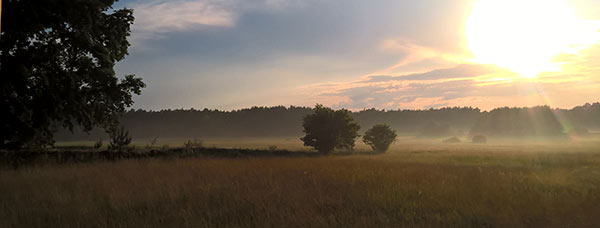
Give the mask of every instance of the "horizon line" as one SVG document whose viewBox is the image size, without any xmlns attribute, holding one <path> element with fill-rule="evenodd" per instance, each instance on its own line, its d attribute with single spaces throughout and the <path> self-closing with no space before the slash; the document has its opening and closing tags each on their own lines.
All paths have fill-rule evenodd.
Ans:
<svg viewBox="0 0 600 228">
<path fill-rule="evenodd" d="M 568 108 L 552 107 L 547 104 L 542 105 L 524 106 L 500 106 L 487 110 L 482 109 L 478 107 L 470 106 L 444 106 L 433 108 L 435 107 L 420 109 L 404 109 L 400 108 L 394 109 L 384 109 L 386 108 L 378 109 L 373 107 L 369 108 L 356 109 L 340 108 L 336 108 L 329 106 L 324 106 L 336 110 L 347 110 L 351 112 L 359 112 L 371 110 L 388 112 L 389 111 L 428 111 L 435 110 L 452 109 L 456 109 L 469 108 L 475 110 L 479 110 L 483 112 L 487 112 L 492 111 L 497 109 L 510 108 L 527 108 L 544 107 L 548 107 L 553 110 L 571 110 L 580 107 L 596 105 L 600 105 L 600 100 L 595 102 L 586 102 L 585 104 L 573 106 L 574 107 Z M 223 109 L 213 108 L 212 109 L 207 107 L 201 108 L 193 108 L 195 107 L 187 108 L 170 108 L 155 110 L 157 109 L 144 109 L 140 108 L 136 109 L 132 108 L 125 112 L 138 111 L 154 112 L 169 111 L 206 111 L 204 110 L 212 111 L 231 112 L 235 112 L 260 108 L 266 109 L 282 107 L 287 109 L 292 108 L 303 108 L 312 109 L 315 107 L 307 106 L 286 105 L 262 106 L 255 105 L 245 108 L 231 109 L 227 110 Z M 315 104 L 319 106 L 319 103 Z"/>
</svg>

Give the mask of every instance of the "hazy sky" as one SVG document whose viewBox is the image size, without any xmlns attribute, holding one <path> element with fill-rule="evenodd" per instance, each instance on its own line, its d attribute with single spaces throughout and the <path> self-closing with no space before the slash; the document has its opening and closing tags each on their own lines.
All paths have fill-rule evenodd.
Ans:
<svg viewBox="0 0 600 228">
<path fill-rule="evenodd" d="M 499 106 L 524 106 L 546 104 L 556 107 L 570 107 L 588 102 L 600 101 L 600 1 L 591 0 L 418 0 L 123 0 L 116 6 L 133 8 L 136 19 L 131 40 L 130 55 L 116 67 L 119 74 L 134 73 L 144 78 L 147 87 L 137 99 L 134 108 L 152 109 L 181 108 L 215 108 L 228 110 L 254 106 L 293 105 L 310 106 L 320 102 L 329 106 L 356 109 L 370 108 L 407 109 L 452 106 L 474 106 L 487 109 Z"/>
</svg>

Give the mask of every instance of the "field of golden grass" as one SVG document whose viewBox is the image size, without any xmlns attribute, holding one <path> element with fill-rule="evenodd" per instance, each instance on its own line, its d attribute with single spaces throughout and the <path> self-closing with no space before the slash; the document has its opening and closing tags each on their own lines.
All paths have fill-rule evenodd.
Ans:
<svg viewBox="0 0 600 228">
<path fill-rule="evenodd" d="M 152 159 L 60 165 L 30 166 L 14 170 L 6 168 L 0 170 L 0 227 L 600 227 L 600 146 L 593 142 L 573 143 L 506 145 L 432 144 L 414 142 L 407 144 L 397 143 L 388 154 L 288 158 L 284 157 L 231 159 L 214 158 Z"/>
</svg>

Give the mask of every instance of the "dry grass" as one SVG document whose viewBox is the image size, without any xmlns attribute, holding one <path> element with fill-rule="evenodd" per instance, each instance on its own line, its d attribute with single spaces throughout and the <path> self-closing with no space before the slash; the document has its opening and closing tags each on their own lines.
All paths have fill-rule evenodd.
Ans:
<svg viewBox="0 0 600 228">
<path fill-rule="evenodd" d="M 466 149 L 501 150 L 503 149 L 525 151 L 545 149 L 550 148 L 554 151 L 557 147 L 568 150 L 582 148 L 600 148 L 600 135 L 587 138 L 573 138 L 567 141 L 562 140 L 532 139 L 524 139 L 520 140 L 508 139 L 489 138 L 487 144 L 483 145 L 472 144 L 470 138 L 465 136 L 459 137 L 462 143 L 452 144 L 442 143 L 447 137 L 428 139 L 430 138 L 420 138 L 413 136 L 400 136 L 398 140 L 401 143 L 392 144 L 390 150 L 403 151 L 444 150 L 462 150 Z M 228 148 L 239 149 L 267 149 L 271 146 L 275 145 L 279 149 L 292 150 L 296 151 L 301 150 L 309 150 L 310 148 L 303 146 L 303 142 L 300 140 L 301 136 L 295 137 L 253 138 L 252 137 L 242 138 L 158 138 L 154 146 L 158 148 L 165 146 L 171 148 L 182 147 L 186 141 L 197 139 L 203 142 L 203 146 L 208 147 Z M 93 146 L 96 141 L 67 141 L 63 142 L 57 142 L 56 145 L 62 147 Z M 143 148 L 149 145 L 152 139 L 145 139 L 136 139 L 131 143 L 138 148 Z M 361 139 L 357 139 L 356 144 L 356 150 L 370 150 L 369 146 L 363 143 Z M 107 142 L 105 139 L 104 143 L 106 147 Z"/>
<path fill-rule="evenodd" d="M 371 156 L 340 156 L 305 158 L 138 160 L 57 166 L 46 166 L 0 171 L 0 227 L 414 227 L 600 227 L 600 155 L 593 145 L 578 145 L 480 146 L 473 145 L 443 146 L 412 146 L 383 155 Z"/>
</svg>

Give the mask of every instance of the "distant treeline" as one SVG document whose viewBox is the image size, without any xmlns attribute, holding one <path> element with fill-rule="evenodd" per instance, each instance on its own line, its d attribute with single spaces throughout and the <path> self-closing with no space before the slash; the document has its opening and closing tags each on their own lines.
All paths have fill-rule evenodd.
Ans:
<svg viewBox="0 0 600 228">
<path fill-rule="evenodd" d="M 478 134 L 483 134 L 491 136 L 518 136 L 557 135 L 575 132 L 584 133 L 589 129 L 600 129 L 600 102 L 576 107 L 572 109 L 553 109 L 547 106 L 542 106 L 527 108 L 498 108 L 491 111 L 482 111 L 477 108 L 465 107 L 457 107 L 421 110 L 384 110 L 368 109 L 352 113 L 353 118 L 362 126 L 361 132 L 378 123 L 386 123 L 401 134 L 408 134 L 429 137 L 453 135 Z M 130 131 L 132 138 L 169 138 L 174 137 L 183 138 L 230 137 L 294 137 L 302 135 L 302 117 L 313 112 L 313 108 L 275 106 L 277 107 L 255 107 L 231 111 L 183 109 L 154 111 L 138 110 L 131 110 L 123 115 L 121 122 Z M 57 141 L 76 140 L 96 140 L 100 138 L 108 138 L 103 130 L 97 129 L 88 134 L 79 132 L 72 134 L 66 130 L 59 130 L 56 135 Z"/>
</svg>

